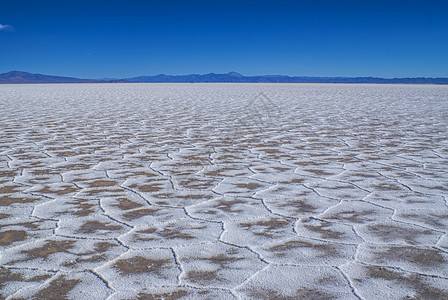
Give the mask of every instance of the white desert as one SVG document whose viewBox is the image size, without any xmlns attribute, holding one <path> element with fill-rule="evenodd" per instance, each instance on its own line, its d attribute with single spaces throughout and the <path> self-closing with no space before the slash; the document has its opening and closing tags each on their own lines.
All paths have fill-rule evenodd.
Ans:
<svg viewBox="0 0 448 300">
<path fill-rule="evenodd" d="M 375 299 L 448 299 L 448 87 L 433 85 L 325 84 L 49 84 L 45 85 L 0 85 L 0 299 Z"/>
</svg>

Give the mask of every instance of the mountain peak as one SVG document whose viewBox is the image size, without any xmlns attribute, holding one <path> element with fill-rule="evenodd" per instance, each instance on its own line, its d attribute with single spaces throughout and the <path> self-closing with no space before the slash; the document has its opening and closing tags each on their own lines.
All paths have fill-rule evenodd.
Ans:
<svg viewBox="0 0 448 300">
<path fill-rule="evenodd" d="M 233 71 L 230 72 L 226 74 L 233 77 L 245 77 L 241 74 Z"/>
</svg>

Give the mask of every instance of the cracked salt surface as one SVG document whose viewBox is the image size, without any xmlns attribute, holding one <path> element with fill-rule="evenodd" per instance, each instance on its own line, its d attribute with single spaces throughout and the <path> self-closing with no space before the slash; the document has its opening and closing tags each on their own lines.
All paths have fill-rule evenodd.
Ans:
<svg viewBox="0 0 448 300">
<path fill-rule="evenodd" d="M 448 88 L 444 86 L 404 85 L 260 84 L 59 84 L 55 85 L 0 85 L 0 298 L 11 299 L 409 299 L 448 299 Z"/>
</svg>

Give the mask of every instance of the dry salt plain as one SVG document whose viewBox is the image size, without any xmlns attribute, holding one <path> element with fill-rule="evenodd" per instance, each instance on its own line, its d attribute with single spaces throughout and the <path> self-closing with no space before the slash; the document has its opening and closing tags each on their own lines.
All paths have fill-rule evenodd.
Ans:
<svg viewBox="0 0 448 300">
<path fill-rule="evenodd" d="M 448 299 L 448 86 L 388 85 L 258 84 L 61 84 L 57 85 L 0 85 L 0 299 L 15 299 Z"/>
</svg>

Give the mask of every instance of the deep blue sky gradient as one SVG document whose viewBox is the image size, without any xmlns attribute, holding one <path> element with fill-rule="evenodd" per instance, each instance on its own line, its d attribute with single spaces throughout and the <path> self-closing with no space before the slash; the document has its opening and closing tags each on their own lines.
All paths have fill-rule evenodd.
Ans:
<svg viewBox="0 0 448 300">
<path fill-rule="evenodd" d="M 224 73 L 235 71 L 247 75 L 278 74 L 316 76 L 448 77 L 448 1 L 383 1 L 312 1 L 262 1 L 229 0 L 225 1 L 140 1 L 30 0 L 0 0 L 0 23 L 12 26 L 14 30 L 0 30 L 0 73 L 15 70 L 89 78 L 117 77 L 121 78 L 142 75 L 208 73 Z"/>
</svg>

